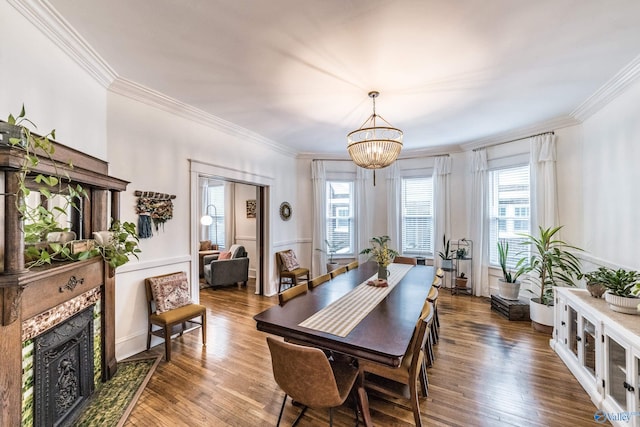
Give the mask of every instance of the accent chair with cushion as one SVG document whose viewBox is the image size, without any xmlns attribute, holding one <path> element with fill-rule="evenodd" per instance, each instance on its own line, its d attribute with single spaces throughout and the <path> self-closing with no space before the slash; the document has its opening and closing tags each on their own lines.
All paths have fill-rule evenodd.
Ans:
<svg viewBox="0 0 640 427">
<path fill-rule="evenodd" d="M 199 258 L 199 276 L 204 278 L 204 257 L 210 255 L 215 255 L 219 254 L 218 245 L 213 243 L 209 240 L 199 241 L 199 252 L 198 250 Z"/>
<path fill-rule="evenodd" d="M 208 286 L 213 287 L 242 283 L 246 286 L 248 280 L 249 268 L 249 259 L 243 245 L 232 245 L 228 251 L 224 251 L 217 254 L 206 256 L 204 258 L 204 267 L 203 265 L 205 279 Z"/>
<path fill-rule="evenodd" d="M 283 284 L 288 283 L 295 287 L 299 282 L 299 277 L 308 282 L 310 279 L 308 268 L 301 267 L 293 250 L 287 250 L 285 251 L 276 252 L 276 263 L 279 276 L 279 292 L 282 291 Z"/>
</svg>

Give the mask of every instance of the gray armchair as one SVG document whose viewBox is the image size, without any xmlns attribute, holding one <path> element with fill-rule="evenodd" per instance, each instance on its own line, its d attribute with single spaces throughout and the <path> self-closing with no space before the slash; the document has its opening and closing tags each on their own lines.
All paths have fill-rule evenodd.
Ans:
<svg viewBox="0 0 640 427">
<path fill-rule="evenodd" d="M 219 254 L 205 256 L 203 260 L 203 266 L 205 279 L 208 286 L 212 287 L 228 285 L 243 282 L 246 287 L 248 279 L 249 263 L 249 259 L 243 246 L 239 245 L 234 245 L 230 247 L 231 259 L 218 259 Z"/>
</svg>

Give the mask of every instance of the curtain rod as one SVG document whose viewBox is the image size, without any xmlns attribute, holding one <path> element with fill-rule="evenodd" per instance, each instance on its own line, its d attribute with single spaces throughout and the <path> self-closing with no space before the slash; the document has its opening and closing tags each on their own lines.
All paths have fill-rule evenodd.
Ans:
<svg viewBox="0 0 640 427">
<path fill-rule="evenodd" d="M 419 158 L 440 157 L 450 157 L 450 154 L 446 153 L 447 154 L 431 155 L 418 155 L 398 158 L 396 161 L 401 160 L 414 159 Z M 349 159 L 331 159 L 315 158 L 311 160 L 313 161 L 311 162 L 319 161 L 330 161 L 349 162 L 353 162 L 353 160 Z"/>
<path fill-rule="evenodd" d="M 482 149 L 496 146 L 504 144 L 518 141 L 548 134 L 555 135 L 554 131 L 547 131 L 549 132 L 544 132 L 515 139 L 496 143 L 490 144 L 480 147 L 476 148 L 472 150 L 474 152 L 480 149 Z"/>
</svg>

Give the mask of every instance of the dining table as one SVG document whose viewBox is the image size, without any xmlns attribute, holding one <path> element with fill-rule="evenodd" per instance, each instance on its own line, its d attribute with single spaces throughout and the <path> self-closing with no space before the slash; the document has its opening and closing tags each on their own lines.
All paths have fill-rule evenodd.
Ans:
<svg viewBox="0 0 640 427">
<path fill-rule="evenodd" d="M 377 278 L 378 266 L 374 261 L 360 263 L 359 267 L 338 275 L 327 282 L 281 305 L 276 305 L 254 316 L 258 330 L 279 336 L 292 341 L 339 353 L 359 359 L 365 359 L 395 367 L 399 367 L 410 342 L 435 275 L 433 266 L 415 265 L 394 265 L 389 279 L 390 289 L 382 289 L 383 295 L 370 297 L 378 291 L 366 283 Z M 323 328 L 309 327 L 310 322 L 322 314 L 337 323 L 359 311 L 361 315 L 349 323 L 348 329 L 333 333 Z M 368 399 L 361 380 L 358 385 L 358 398 L 365 424 L 372 425 L 368 404 Z M 367 298 L 377 298 L 372 305 Z M 349 305 L 339 310 L 347 301 Z M 357 310 L 364 305 L 365 310 Z M 392 282 L 394 276 L 399 278 Z"/>
</svg>

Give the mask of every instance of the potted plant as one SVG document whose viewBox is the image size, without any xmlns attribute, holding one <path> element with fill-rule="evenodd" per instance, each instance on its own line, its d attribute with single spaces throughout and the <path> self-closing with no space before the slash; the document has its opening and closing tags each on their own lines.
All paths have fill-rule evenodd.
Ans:
<svg viewBox="0 0 640 427">
<path fill-rule="evenodd" d="M 388 274 L 387 266 L 391 263 L 396 256 L 398 256 L 398 252 L 388 247 L 388 242 L 391 240 L 390 237 L 385 235 L 385 236 L 374 237 L 369 241 L 372 243 L 372 247 L 363 249 L 359 254 L 370 255 L 370 260 L 374 260 L 378 265 L 378 279 L 386 279 Z"/>
<path fill-rule="evenodd" d="M 325 241 L 326 249 L 316 248 L 316 250 L 324 253 L 328 255 L 327 265 L 326 263 L 327 273 L 328 273 L 338 268 L 339 265 L 340 264 L 334 261 L 334 256 L 338 248 L 338 244 L 330 242 L 326 238 Z"/>
<path fill-rule="evenodd" d="M 443 247 L 442 251 L 439 251 L 438 256 L 442 259 L 441 268 L 451 271 L 453 268 L 452 252 L 450 249 L 450 240 L 446 239 L 446 235 L 443 235 Z"/>
<path fill-rule="evenodd" d="M 467 289 L 467 285 L 468 279 L 465 274 L 464 272 L 461 272 L 455 279 L 456 288 L 461 289 Z"/>
<path fill-rule="evenodd" d="M 522 274 L 526 273 L 527 268 L 526 268 L 524 259 L 519 260 L 515 267 L 515 271 L 512 271 L 507 265 L 509 248 L 508 241 L 504 240 L 499 240 L 497 243 L 498 256 L 499 262 L 502 272 L 502 278 L 498 280 L 498 295 L 505 299 L 518 301 L 521 283 L 518 279 Z"/>
<path fill-rule="evenodd" d="M 583 274 L 585 280 L 585 284 L 587 289 L 590 293 L 592 297 L 597 298 L 601 298 L 607 289 L 603 284 L 601 276 L 602 272 L 602 267 L 600 269 L 590 272 Z"/>
<path fill-rule="evenodd" d="M 640 304 L 640 273 L 623 269 L 614 270 L 606 267 L 600 267 L 597 271 L 597 279 L 607 290 L 604 295 L 610 309 L 617 312 L 629 314 L 639 314 L 638 307 Z"/>
<path fill-rule="evenodd" d="M 94 233 L 95 246 L 86 256 L 100 255 L 107 262 L 111 269 L 115 269 L 129 261 L 129 256 L 134 255 L 137 259 L 140 252 L 138 245 L 139 240 L 135 228 L 135 224 L 128 222 L 113 221 L 110 230 Z"/>
<path fill-rule="evenodd" d="M 553 286 L 575 286 L 575 280 L 581 277 L 581 264 L 579 260 L 572 252 L 582 250 L 561 240 L 556 236 L 563 226 L 545 228 L 540 227 L 538 236 L 530 235 L 523 235 L 526 240 L 522 243 L 530 247 L 530 256 L 520 260 L 518 264 L 524 266 L 526 273 L 534 273 L 529 276 L 529 281 L 534 287 L 538 287 L 537 296 L 530 299 L 530 317 L 536 329 L 550 332 L 553 325 Z M 534 289 L 529 290 L 535 294 Z"/>
</svg>

